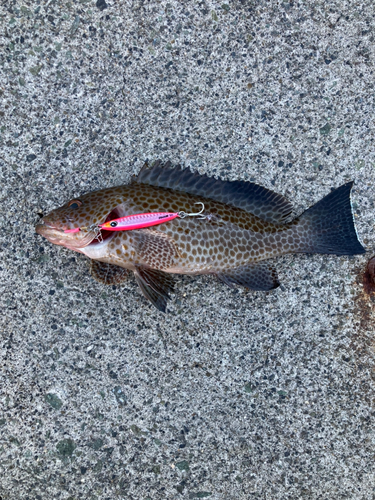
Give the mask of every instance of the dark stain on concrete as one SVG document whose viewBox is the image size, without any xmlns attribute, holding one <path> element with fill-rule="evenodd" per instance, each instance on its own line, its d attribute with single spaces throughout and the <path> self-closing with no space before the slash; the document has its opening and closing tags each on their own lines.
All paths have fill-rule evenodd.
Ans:
<svg viewBox="0 0 375 500">
<path fill-rule="evenodd" d="M 375 294 L 375 256 L 369 260 L 365 271 L 363 274 L 363 282 L 364 290 L 366 294 L 371 296 L 371 295 Z"/>
<path fill-rule="evenodd" d="M 375 317 L 375 283 L 374 278 L 375 262 L 375 258 L 371 258 L 365 270 L 362 268 L 356 268 L 356 283 L 358 286 L 358 292 L 354 299 L 354 314 L 357 319 L 356 326 L 363 330 L 368 330 L 373 328 Z"/>
</svg>

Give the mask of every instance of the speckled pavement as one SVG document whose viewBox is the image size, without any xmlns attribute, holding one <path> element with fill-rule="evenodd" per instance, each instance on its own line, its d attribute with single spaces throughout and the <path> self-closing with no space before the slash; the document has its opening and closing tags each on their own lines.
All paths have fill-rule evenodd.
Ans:
<svg viewBox="0 0 375 500">
<path fill-rule="evenodd" d="M 374 317 L 375 299 L 364 294 L 361 275 L 374 251 L 375 156 L 374 147 L 374 2 L 273 1 L 193 2 L 83 0 L 75 1 L 3 0 L 0 4 L 0 169 L 1 188 L 0 237 L 1 334 L 0 393 L 0 500 L 234 499 L 300 500 L 375 499 Z M 33 232 L 40 215 L 78 195 L 99 188 L 128 182 L 146 160 L 162 158 L 220 178 L 253 180 L 290 198 L 299 213 L 336 187 L 353 178 L 353 204 L 358 232 L 370 253 L 352 257 L 312 255 L 288 256 L 276 260 L 281 287 L 270 293 L 231 290 L 210 277 L 181 278 L 166 315 L 158 312 L 141 296 L 133 277 L 122 287 L 104 287 L 90 278 L 87 258 L 49 243 Z"/>
</svg>

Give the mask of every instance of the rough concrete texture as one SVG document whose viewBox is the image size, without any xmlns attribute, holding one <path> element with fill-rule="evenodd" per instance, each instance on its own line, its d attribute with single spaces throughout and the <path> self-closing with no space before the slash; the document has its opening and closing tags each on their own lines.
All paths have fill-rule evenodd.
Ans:
<svg viewBox="0 0 375 500">
<path fill-rule="evenodd" d="M 375 473 L 373 300 L 362 292 L 361 275 L 374 247 L 374 1 L 279 1 L 188 2 L 91 0 L 70 1 L 8 0 L 0 4 L 0 73 L 1 263 L 0 497 L 4 500 L 95 499 L 294 499 L 375 499 Z M 85 257 L 52 245 L 33 232 L 40 215 L 84 192 L 129 181 L 145 161 L 160 158 L 225 179 L 253 180 L 292 199 L 298 213 L 341 184 L 354 178 L 353 203 L 358 232 L 370 253 L 357 257 L 302 255 L 276 259 L 282 287 L 270 293 L 231 290 L 210 277 L 182 278 L 166 315 L 158 312 L 142 297 L 132 277 L 123 287 L 104 287 L 91 279 Z"/>
</svg>

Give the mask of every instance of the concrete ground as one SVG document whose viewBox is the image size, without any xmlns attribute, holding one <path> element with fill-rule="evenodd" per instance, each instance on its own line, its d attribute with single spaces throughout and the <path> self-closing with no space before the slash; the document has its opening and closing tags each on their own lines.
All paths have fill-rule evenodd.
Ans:
<svg viewBox="0 0 375 500">
<path fill-rule="evenodd" d="M 0 386 L 0 496 L 1 500 L 156 499 L 375 499 L 374 300 L 363 292 L 361 275 L 374 249 L 375 158 L 374 147 L 374 1 L 351 2 L 236 0 L 226 3 L 212 1 L 8 0 L 0 4 L 0 168 L 2 208 L 0 214 L 1 351 Z M 90 278 L 87 258 L 51 244 L 33 232 L 40 215 L 87 191 L 128 182 L 146 160 L 161 158 L 222 179 L 252 180 L 285 195 L 295 204 L 297 214 L 346 181 L 354 179 L 353 204 L 358 232 L 369 252 L 362 256 L 291 255 L 276 260 L 281 287 L 270 293 L 231 290 L 211 277 L 182 278 L 164 316 L 142 298 L 133 278 L 121 287 L 104 287 Z"/>
</svg>

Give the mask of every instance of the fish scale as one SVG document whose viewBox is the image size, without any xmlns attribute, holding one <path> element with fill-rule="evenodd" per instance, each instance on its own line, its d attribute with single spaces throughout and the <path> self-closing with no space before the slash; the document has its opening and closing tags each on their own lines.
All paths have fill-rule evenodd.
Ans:
<svg viewBox="0 0 375 500">
<path fill-rule="evenodd" d="M 144 295 L 159 309 L 165 311 L 166 302 L 173 287 L 173 274 L 213 274 L 229 286 L 240 285 L 257 290 L 271 290 L 279 285 L 276 272 L 271 263 L 264 261 L 288 253 L 331 253 L 340 255 L 361 253 L 365 251 L 358 240 L 354 225 L 350 200 L 351 182 L 336 189 L 300 216 L 292 219 L 292 204 L 282 196 L 256 184 L 240 181 L 229 182 L 211 178 L 157 162 L 150 168 L 146 165 L 132 183 L 86 194 L 51 212 L 38 224 L 36 231 L 53 242 L 84 254 L 95 262 L 91 267 L 91 273 L 98 281 L 116 285 L 127 279 L 126 269 L 132 270 Z M 150 228 L 114 232 L 102 230 L 98 238 L 98 225 L 125 216 L 158 212 L 190 212 L 199 203 L 204 204 L 204 218 L 177 218 Z M 87 228 L 86 231 L 73 232 L 78 228 Z"/>
</svg>

